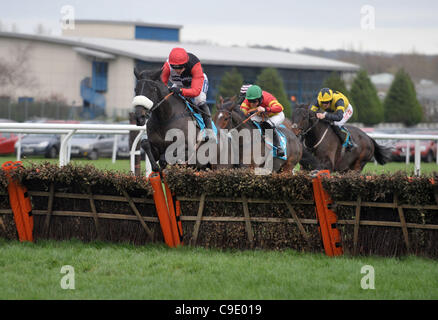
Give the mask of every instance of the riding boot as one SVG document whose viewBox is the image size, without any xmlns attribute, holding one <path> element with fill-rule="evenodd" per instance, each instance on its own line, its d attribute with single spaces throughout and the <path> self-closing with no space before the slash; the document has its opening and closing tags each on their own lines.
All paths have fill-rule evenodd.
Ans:
<svg viewBox="0 0 438 320">
<path fill-rule="evenodd" d="M 280 138 L 277 129 L 269 123 L 267 122 L 263 122 L 263 126 L 261 126 L 265 129 L 264 132 L 267 129 L 272 129 L 273 131 L 273 145 L 276 147 L 277 151 L 277 156 L 279 157 L 283 157 L 284 155 L 284 151 L 282 147 L 281 148 Z"/>
<path fill-rule="evenodd" d="M 340 126 L 334 125 L 332 127 L 334 131 L 340 140 L 342 146 L 344 146 L 345 143 L 348 136 L 348 132 L 347 129 L 339 127 Z M 354 142 L 353 143 L 350 135 L 350 140 L 349 138 L 346 147 L 346 151 L 351 151 L 356 145 Z"/>
<path fill-rule="evenodd" d="M 277 130 L 279 130 L 278 129 L 274 127 L 273 130 L 273 144 L 276 146 L 277 150 L 277 156 L 279 157 L 283 157 L 284 155 L 284 151 L 281 145 L 279 134 Z"/>
<path fill-rule="evenodd" d="M 198 108 L 200 109 L 203 120 L 205 125 L 206 131 L 205 141 L 208 141 L 209 139 L 209 135 L 212 131 L 211 116 L 210 110 L 207 104 L 204 103 L 204 104 L 199 105 Z"/>
<path fill-rule="evenodd" d="M 351 135 L 348 130 L 348 129 L 343 126 L 341 127 L 341 131 L 345 133 L 347 141 L 346 151 L 350 151 L 357 147 L 357 146 L 353 140 Z"/>
</svg>

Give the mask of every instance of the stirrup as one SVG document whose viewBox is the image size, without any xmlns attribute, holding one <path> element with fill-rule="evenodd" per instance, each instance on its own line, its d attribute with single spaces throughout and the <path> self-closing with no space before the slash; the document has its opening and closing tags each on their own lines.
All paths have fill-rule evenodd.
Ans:
<svg viewBox="0 0 438 320">
<path fill-rule="evenodd" d="M 279 157 L 284 157 L 285 155 L 283 148 L 279 146 L 276 146 L 276 155 Z"/>
<path fill-rule="evenodd" d="M 346 150 L 349 151 L 350 151 L 357 147 L 357 144 L 353 143 L 355 142 L 350 141 L 348 145 L 347 143 Z"/>
<path fill-rule="evenodd" d="M 198 140 L 206 142 L 210 140 L 210 137 L 215 138 L 214 132 L 213 129 L 205 128 L 204 128 L 204 130 L 199 132 L 200 138 Z"/>
</svg>

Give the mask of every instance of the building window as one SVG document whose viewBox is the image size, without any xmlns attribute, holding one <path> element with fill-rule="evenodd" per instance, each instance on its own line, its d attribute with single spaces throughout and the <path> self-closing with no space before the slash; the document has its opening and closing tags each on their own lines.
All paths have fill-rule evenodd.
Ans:
<svg viewBox="0 0 438 320">
<path fill-rule="evenodd" d="M 107 85 L 108 67 L 108 63 L 106 62 L 93 61 L 92 68 L 92 87 L 95 91 L 99 91 L 103 92 L 107 91 Z"/>
<path fill-rule="evenodd" d="M 176 29 L 168 28 L 155 27 L 139 26 L 135 26 L 135 39 L 161 40 L 164 41 L 179 41 L 179 29 L 175 28 Z"/>
<path fill-rule="evenodd" d="M 31 103 L 35 100 L 34 99 L 33 97 L 19 97 L 18 99 L 18 103 L 20 104 Z"/>
</svg>

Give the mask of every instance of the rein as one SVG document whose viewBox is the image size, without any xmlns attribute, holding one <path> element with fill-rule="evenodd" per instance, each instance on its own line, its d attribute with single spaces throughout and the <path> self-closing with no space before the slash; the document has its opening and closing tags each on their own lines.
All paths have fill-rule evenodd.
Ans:
<svg viewBox="0 0 438 320">
<path fill-rule="evenodd" d="M 303 141 L 303 145 L 307 148 L 314 149 L 316 149 L 321 142 L 322 142 L 326 135 L 328 131 L 329 127 L 327 127 L 324 133 L 321 138 L 314 146 L 310 147 L 307 146 L 305 142 L 305 138 Z"/>
<path fill-rule="evenodd" d="M 261 112 L 259 111 L 255 113 L 243 121 L 235 127 L 230 130 L 230 131 L 235 130 L 239 127 L 247 122 L 253 117 L 260 114 Z"/>
<path fill-rule="evenodd" d="M 172 95 L 173 95 L 173 92 L 170 92 L 170 93 L 166 95 L 163 99 L 150 109 L 150 112 L 153 112 L 155 110 L 165 101 Z"/>
<path fill-rule="evenodd" d="M 299 136 L 303 136 L 307 135 L 318 123 L 319 121 L 318 117 L 315 122 L 308 128 L 304 131 L 299 133 Z"/>
<path fill-rule="evenodd" d="M 329 127 L 327 127 L 322 136 L 319 140 L 314 146 L 310 147 L 307 146 L 305 142 L 305 139 L 303 139 L 303 143 L 304 147 L 311 149 L 316 149 L 321 143 L 324 139 L 328 131 Z M 299 134 L 299 136 L 304 137 L 314 128 L 315 128 L 319 121 L 319 118 L 317 118 L 315 122 L 308 128 L 304 131 Z"/>
</svg>

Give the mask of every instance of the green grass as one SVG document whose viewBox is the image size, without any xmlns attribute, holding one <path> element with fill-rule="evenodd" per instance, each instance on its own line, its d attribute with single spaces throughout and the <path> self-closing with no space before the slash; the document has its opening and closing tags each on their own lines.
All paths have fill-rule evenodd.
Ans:
<svg viewBox="0 0 438 320">
<path fill-rule="evenodd" d="M 86 159 L 77 159 L 73 158 L 71 163 L 82 165 L 91 164 L 100 169 L 107 170 L 113 170 L 130 172 L 130 163 L 129 159 L 117 159 L 113 165 L 111 158 L 101 158 L 94 161 Z M 414 164 L 410 163 L 407 167 L 404 162 L 392 162 L 383 166 L 372 163 L 368 163 L 364 168 L 363 173 L 373 174 L 388 173 L 399 171 L 405 171 L 414 174 Z M 43 157 L 29 157 L 21 159 L 25 166 L 32 163 L 38 163 L 45 162 L 58 163 L 59 159 L 47 159 Z M 438 165 L 435 163 L 421 163 L 421 173 L 426 174 L 434 172 L 438 172 Z M 7 161 L 16 161 L 16 157 L 12 155 L 13 156 L 0 156 L 0 164 L 1 164 Z M 141 160 L 141 169 L 143 173 L 145 170 L 145 162 Z"/>
<path fill-rule="evenodd" d="M 112 163 L 112 158 L 101 158 L 97 160 L 91 160 L 84 158 L 72 158 L 71 163 L 82 165 L 91 164 L 98 168 L 104 170 L 114 170 L 121 171 L 130 172 L 130 159 L 117 159 L 115 163 Z M 56 164 L 59 163 L 59 159 L 49 159 L 42 157 L 32 156 L 34 157 L 26 157 L 21 159 L 24 166 L 34 163 L 38 163 L 47 162 Z M 13 156 L 0 156 L 0 164 L 1 164 L 7 161 L 16 161 L 16 157 L 12 155 Z M 143 160 L 141 164 L 143 172 L 145 169 L 145 163 Z"/>
<path fill-rule="evenodd" d="M 384 165 L 376 165 L 373 163 L 369 163 L 364 167 L 363 173 L 376 174 L 388 173 L 392 173 L 398 171 L 405 171 L 414 175 L 415 169 L 414 163 L 410 162 L 407 166 L 404 162 L 391 162 Z M 438 172 L 438 165 L 435 163 L 426 163 L 422 162 L 420 168 L 421 174 L 429 174 L 434 172 Z"/>
<path fill-rule="evenodd" d="M 293 251 L 224 251 L 190 247 L 168 248 L 163 245 L 136 246 L 125 244 L 91 243 L 84 244 L 78 241 L 39 241 L 35 244 L 0 240 L 0 299 L 162 299 L 207 300 L 224 299 L 277 300 L 292 299 L 438 299 L 438 261 L 410 256 L 402 259 L 373 257 L 344 257 L 330 258 L 322 254 L 306 254 Z M 75 273 L 75 290 L 61 289 L 61 279 L 66 275 L 60 273 L 62 265 L 72 265 Z M 361 289 L 361 268 L 365 265 L 373 266 L 375 273 L 375 289 Z"/>
</svg>

